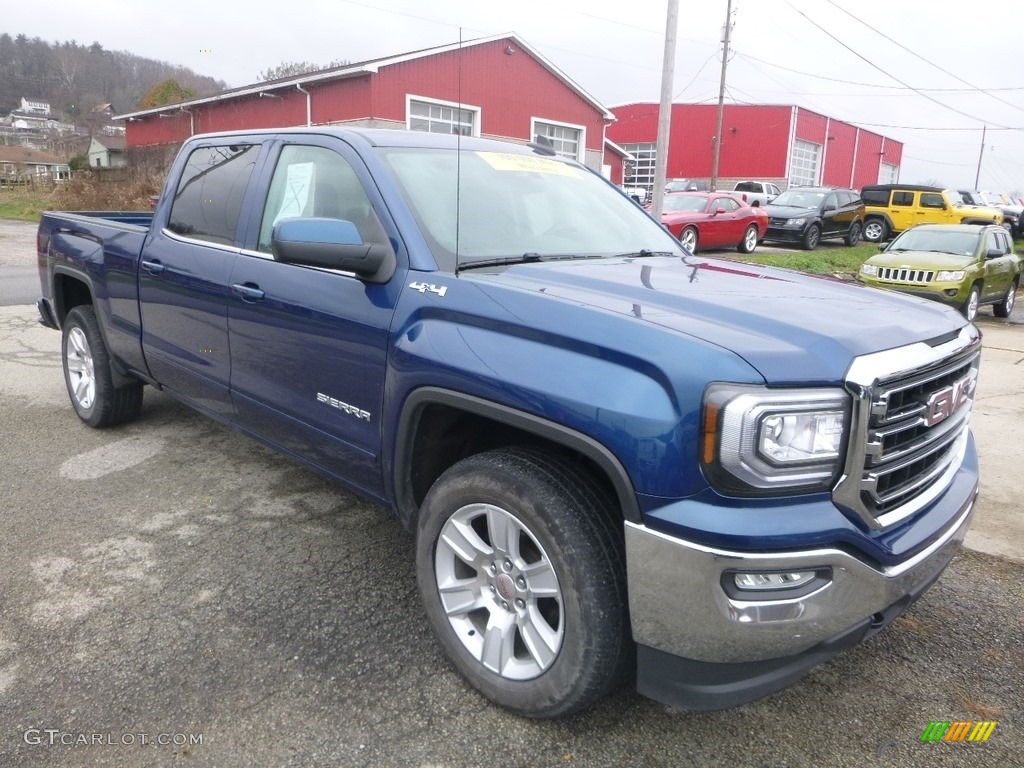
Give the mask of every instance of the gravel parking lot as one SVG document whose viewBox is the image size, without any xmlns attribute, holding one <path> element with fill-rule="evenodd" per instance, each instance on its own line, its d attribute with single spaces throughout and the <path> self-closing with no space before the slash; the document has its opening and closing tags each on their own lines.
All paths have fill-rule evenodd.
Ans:
<svg viewBox="0 0 1024 768">
<path fill-rule="evenodd" d="M 0 442 L 0 507 L 7 513 L 0 558 L 0 766 L 446 766 L 985 766 L 1024 765 L 1021 703 L 1024 699 L 1024 528 L 1019 509 L 1020 430 L 1024 420 L 1024 329 L 985 318 L 986 342 L 975 422 L 983 464 L 983 493 L 968 546 L 930 592 L 906 615 L 873 641 L 818 668 L 788 690 L 734 710 L 702 714 L 679 712 L 621 689 L 588 713 L 556 723 L 516 718 L 482 700 L 448 665 L 428 630 L 413 581 L 412 540 L 391 514 L 149 388 L 140 421 L 116 430 L 91 431 L 75 419 L 63 387 L 57 333 L 38 326 L 34 306 L 0 307 L 0 396 L 5 424 Z M 987 743 L 921 743 L 920 734 L 932 720 L 998 720 Z M 31 250 L 1 263 L 35 261 Z"/>
</svg>

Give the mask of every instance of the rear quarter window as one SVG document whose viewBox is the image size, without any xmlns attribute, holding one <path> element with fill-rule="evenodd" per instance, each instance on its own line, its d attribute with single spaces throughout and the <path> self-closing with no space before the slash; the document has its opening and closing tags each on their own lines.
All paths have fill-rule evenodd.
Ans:
<svg viewBox="0 0 1024 768">
<path fill-rule="evenodd" d="M 242 202 L 260 147 L 252 144 L 200 147 L 190 153 L 175 193 L 166 228 L 177 235 L 223 245 L 234 245 Z"/>
</svg>

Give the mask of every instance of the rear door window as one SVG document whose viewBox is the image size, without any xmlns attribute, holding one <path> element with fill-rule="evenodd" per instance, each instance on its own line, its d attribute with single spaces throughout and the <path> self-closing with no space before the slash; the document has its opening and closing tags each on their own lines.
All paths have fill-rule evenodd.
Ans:
<svg viewBox="0 0 1024 768">
<path fill-rule="evenodd" d="M 181 236 L 232 247 L 235 242 L 241 207 L 251 174 L 260 149 L 258 144 L 199 147 L 191 152 L 176 189 L 167 225 L 168 230 Z"/>
<path fill-rule="evenodd" d="M 892 205 L 897 206 L 913 206 L 914 202 L 914 193 L 906 191 L 895 191 L 892 195 Z"/>
</svg>

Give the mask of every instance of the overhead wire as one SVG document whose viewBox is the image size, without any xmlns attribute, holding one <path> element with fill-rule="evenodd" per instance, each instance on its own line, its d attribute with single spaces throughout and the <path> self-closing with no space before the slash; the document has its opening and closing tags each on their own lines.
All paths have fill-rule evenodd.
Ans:
<svg viewBox="0 0 1024 768">
<path fill-rule="evenodd" d="M 891 37 L 836 3 L 832 0 L 825 0 L 830 5 L 913 56 L 935 68 L 947 75 L 968 86 L 975 91 L 990 97 L 1019 111 L 1024 112 L 1023 108 L 971 83 L 963 78 L 924 57 Z"/>
<path fill-rule="evenodd" d="M 910 85 L 857 51 L 834 35 L 808 16 L 805 12 L 794 6 L 789 1 L 785 0 L 787 5 L 825 35 L 855 56 L 873 68 L 881 72 L 915 93 L 932 102 L 946 109 L 986 125 L 1009 129 L 1010 127 L 988 120 L 976 116 L 953 107 Z"/>
</svg>

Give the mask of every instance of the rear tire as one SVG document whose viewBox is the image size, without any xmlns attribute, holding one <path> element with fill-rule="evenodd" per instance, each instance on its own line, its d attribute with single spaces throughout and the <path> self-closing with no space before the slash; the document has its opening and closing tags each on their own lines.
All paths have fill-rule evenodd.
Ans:
<svg viewBox="0 0 1024 768">
<path fill-rule="evenodd" d="M 1014 279 L 1002 301 L 993 307 L 994 316 L 1001 318 L 1008 318 L 1012 312 L 1015 302 L 1015 297 L 1018 286 L 1018 279 Z"/>
<path fill-rule="evenodd" d="M 449 659 L 470 684 L 491 701 L 529 718 L 553 718 L 579 711 L 603 696 L 622 678 L 632 657 L 627 611 L 621 515 L 595 478 L 566 456 L 547 450 L 523 447 L 496 450 L 464 458 L 441 475 L 425 498 L 419 516 L 416 546 L 417 581 L 429 622 Z"/>
<path fill-rule="evenodd" d="M 750 224 L 745 232 L 743 238 L 737 246 L 737 250 L 743 254 L 748 254 L 753 253 L 757 246 L 758 242 L 758 228 L 756 224 Z"/>
<path fill-rule="evenodd" d="M 134 420 L 140 414 L 143 398 L 143 383 L 119 387 L 114 386 L 109 357 L 93 307 L 81 304 L 71 310 L 64 321 L 62 336 L 62 357 L 65 380 L 71 402 L 79 418 L 88 425 L 95 428 L 108 427 Z"/>
</svg>

